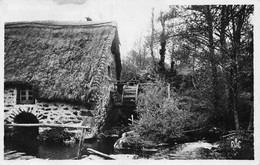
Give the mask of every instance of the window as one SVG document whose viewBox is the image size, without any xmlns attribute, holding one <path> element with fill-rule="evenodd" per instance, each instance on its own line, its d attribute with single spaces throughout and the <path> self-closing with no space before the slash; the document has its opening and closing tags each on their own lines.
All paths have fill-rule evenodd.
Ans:
<svg viewBox="0 0 260 165">
<path fill-rule="evenodd" d="M 34 104 L 35 102 L 33 90 L 31 89 L 25 88 L 27 89 L 22 89 L 18 90 L 18 103 L 21 104 Z"/>
</svg>

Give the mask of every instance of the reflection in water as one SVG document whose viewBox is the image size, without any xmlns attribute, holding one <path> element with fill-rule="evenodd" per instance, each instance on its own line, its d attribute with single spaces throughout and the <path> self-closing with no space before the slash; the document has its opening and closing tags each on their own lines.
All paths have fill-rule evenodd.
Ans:
<svg viewBox="0 0 260 165">
<path fill-rule="evenodd" d="M 33 155 L 33 156 L 37 154 L 38 152 L 38 147 L 39 145 L 37 140 L 35 139 L 26 139 L 20 138 L 22 139 L 5 139 L 4 144 L 4 150 L 6 151 L 10 151 L 14 150 L 24 152 L 28 154 L 29 155 Z"/>
<path fill-rule="evenodd" d="M 56 145 L 46 144 L 42 144 L 38 146 L 38 151 L 37 155 L 35 155 L 36 157 L 46 159 L 68 159 L 75 158 L 77 155 L 77 151 L 78 147 L 77 144 L 67 146 L 65 145 Z"/>
<path fill-rule="evenodd" d="M 5 148 L 5 152 L 12 150 L 16 150 L 19 151 L 24 152 L 29 155 L 36 156 L 37 158 L 50 159 L 54 159 L 58 160 L 65 159 L 72 159 L 76 157 L 77 156 L 78 148 L 78 143 L 74 144 L 64 145 L 66 144 L 50 144 L 40 143 L 36 140 L 24 140 L 15 139 L 17 140 L 11 139 L 5 139 L 4 144 Z M 117 139 L 115 138 L 102 138 L 102 139 L 87 141 L 83 144 L 83 149 L 82 154 L 84 155 L 88 155 L 87 148 L 91 148 L 107 154 L 113 154 L 114 152 L 113 145 Z"/>
</svg>

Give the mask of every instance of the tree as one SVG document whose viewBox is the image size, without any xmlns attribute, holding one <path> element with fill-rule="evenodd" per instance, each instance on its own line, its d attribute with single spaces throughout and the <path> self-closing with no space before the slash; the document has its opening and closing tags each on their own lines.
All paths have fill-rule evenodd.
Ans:
<svg viewBox="0 0 260 165">
<path fill-rule="evenodd" d="M 136 41 L 132 50 L 131 50 L 126 58 L 127 59 L 122 60 L 123 69 L 122 70 L 122 75 L 121 79 L 124 81 L 129 81 L 138 77 L 139 74 L 143 71 L 148 72 L 152 72 L 153 70 L 153 62 L 154 62 L 153 58 L 148 57 L 148 53 L 146 45 L 141 41 L 141 38 L 137 40 Z"/>
<path fill-rule="evenodd" d="M 245 91 L 240 86 L 245 83 L 245 80 L 239 79 L 243 73 L 239 71 L 243 68 L 247 68 L 248 75 L 253 75 L 250 62 L 252 62 L 252 52 L 246 50 L 250 49 L 244 47 L 252 42 L 252 34 L 251 37 L 247 34 L 252 30 L 249 19 L 253 11 L 253 6 L 248 5 L 224 6 L 226 5 L 213 6 L 190 6 L 186 8 L 191 12 L 184 16 L 186 20 L 186 25 L 180 33 L 179 31 L 179 38 L 183 41 L 179 42 L 175 42 L 175 47 L 180 49 L 174 52 L 179 52 L 180 57 L 187 60 L 192 58 L 193 74 L 205 75 L 209 72 L 198 72 L 202 69 L 209 71 L 206 68 L 210 69 L 210 75 L 211 85 L 205 84 L 207 77 L 200 80 L 204 81 L 203 85 L 199 80 L 196 81 L 199 83 L 198 90 L 202 90 L 202 86 L 207 87 L 207 91 L 212 91 L 212 96 L 211 100 L 213 108 L 212 112 L 224 119 L 231 111 L 233 114 L 233 119 L 232 119 L 236 129 L 239 129 L 239 109 L 238 104 L 239 98 L 237 97 Z M 249 63 L 242 65 L 242 59 L 240 58 L 247 59 Z M 177 45 L 185 44 L 185 41 L 187 46 L 176 46 Z M 246 83 L 251 87 L 253 83 Z M 222 93 L 225 93 L 224 97 L 220 97 Z M 224 111 L 220 109 L 225 109 L 230 111 Z M 185 51 L 187 48 L 192 51 Z M 230 120 L 228 116 L 226 120 Z M 252 89 L 251 91 L 248 93 L 252 93 Z"/>
<path fill-rule="evenodd" d="M 154 10 L 152 11 L 151 26 L 151 32 L 146 39 L 146 47 L 149 47 L 150 53 L 150 67 L 157 72 L 160 78 L 173 84 L 178 89 L 187 80 L 191 82 L 192 86 L 183 85 L 183 89 L 181 93 L 192 93 L 192 97 L 199 98 L 212 114 L 214 123 L 218 121 L 217 125 L 227 129 L 238 129 L 241 127 L 251 129 L 253 120 L 253 26 L 250 21 L 250 18 L 253 13 L 253 5 L 196 5 L 194 6 L 171 6 L 168 11 L 162 11 L 158 17 L 158 22 L 154 22 Z M 141 61 L 147 61 L 149 58 L 145 47 L 141 46 L 131 52 L 131 60 L 136 67 L 140 69 L 147 65 Z M 167 56 L 169 56 L 170 62 L 170 68 L 166 63 Z M 159 57 L 157 60 L 155 48 L 159 50 Z"/>
<path fill-rule="evenodd" d="M 159 67 L 159 71 L 163 73 L 164 71 L 165 73 L 165 63 L 166 49 L 167 41 L 174 36 L 174 30 L 173 32 L 174 26 L 174 24 L 172 20 L 173 20 L 177 17 L 177 13 L 178 7 L 176 6 L 170 6 L 169 9 L 169 11 L 164 13 L 164 12 L 161 11 L 158 20 L 160 23 L 162 29 L 160 35 L 159 34 L 160 48 L 159 52 L 160 56 Z M 173 61 L 170 62 L 173 64 Z"/>
<path fill-rule="evenodd" d="M 216 14 L 216 6 L 212 6 L 206 5 L 204 6 L 191 6 L 191 10 L 194 10 L 194 16 L 192 19 L 192 23 L 193 24 L 189 25 L 188 31 L 189 29 L 193 32 L 192 33 L 187 35 L 191 35 L 192 39 L 201 44 L 202 47 L 206 50 L 207 58 L 210 64 L 211 76 L 212 89 L 213 101 L 213 108 L 215 112 L 219 112 L 220 107 L 219 106 L 220 95 L 219 93 L 218 86 L 219 88 L 218 81 L 217 63 L 216 52 L 216 47 L 214 39 L 214 33 L 215 29 L 214 24 L 214 20 L 216 17 L 215 12 Z"/>
<path fill-rule="evenodd" d="M 159 20 L 162 27 L 162 31 L 160 35 L 160 45 L 161 47 L 159 51 L 160 57 L 159 66 L 159 70 L 160 72 L 164 72 L 165 70 L 165 59 L 166 45 L 167 35 L 166 37 L 165 27 L 166 25 L 165 24 L 167 19 L 167 15 L 164 15 L 162 11 L 160 14 Z"/>
<path fill-rule="evenodd" d="M 238 83 L 239 69 L 238 56 L 241 52 L 241 42 L 243 26 L 245 25 L 246 21 L 250 15 L 253 11 L 253 7 L 249 5 L 250 6 L 244 5 L 236 5 L 232 6 L 229 6 L 231 23 L 231 53 L 231 59 L 230 80 L 230 96 L 229 94 L 230 100 L 230 107 L 234 113 L 234 117 L 236 130 L 240 129 L 239 120 L 238 109 L 237 105 L 238 99 Z"/>
<path fill-rule="evenodd" d="M 154 35 L 155 31 L 154 26 L 154 7 L 152 10 L 151 25 L 151 35 L 150 39 L 151 37 L 149 45 L 150 47 L 151 56 L 153 60 L 154 68 L 156 70 L 158 69 L 156 68 L 157 66 L 154 54 Z"/>
</svg>

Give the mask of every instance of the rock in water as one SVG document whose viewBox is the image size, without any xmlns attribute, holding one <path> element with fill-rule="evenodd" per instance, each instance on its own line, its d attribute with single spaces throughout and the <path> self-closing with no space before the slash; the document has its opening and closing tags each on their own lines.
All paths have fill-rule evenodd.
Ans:
<svg viewBox="0 0 260 165">
<path fill-rule="evenodd" d="M 119 150 L 126 149 L 131 149 L 128 147 L 126 147 L 128 143 L 127 140 L 128 142 L 127 138 L 129 135 L 133 135 L 134 133 L 134 131 L 131 131 L 123 133 L 121 138 L 116 141 L 114 145 L 114 148 Z"/>
</svg>

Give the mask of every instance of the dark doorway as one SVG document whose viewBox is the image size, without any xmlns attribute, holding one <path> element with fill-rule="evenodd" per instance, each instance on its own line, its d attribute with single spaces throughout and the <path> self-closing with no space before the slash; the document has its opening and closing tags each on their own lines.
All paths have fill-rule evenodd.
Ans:
<svg viewBox="0 0 260 165">
<path fill-rule="evenodd" d="M 14 127 L 14 133 L 11 139 L 5 139 L 5 145 L 10 144 L 9 147 L 10 148 L 18 151 L 25 152 L 30 155 L 34 155 L 38 153 L 38 142 L 37 137 L 39 133 L 39 127 Z M 20 112 L 14 119 L 14 123 L 19 124 L 39 123 L 39 122 L 36 116 L 31 113 L 27 112 Z"/>
<path fill-rule="evenodd" d="M 16 127 L 15 130 L 15 134 L 21 138 L 23 138 L 36 139 L 39 133 L 39 131 L 38 127 Z M 21 113 L 17 115 L 14 119 L 14 123 L 21 124 L 35 123 L 39 123 L 39 122 L 36 116 L 31 113 L 27 112 L 21 112 Z"/>
</svg>

